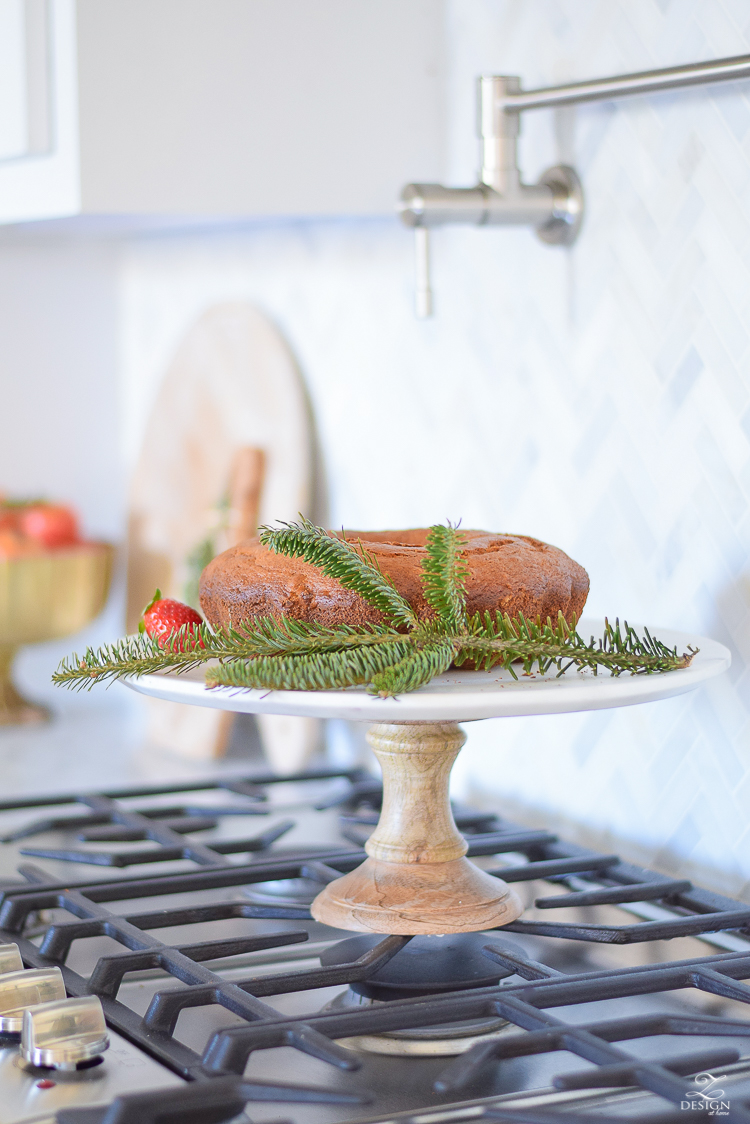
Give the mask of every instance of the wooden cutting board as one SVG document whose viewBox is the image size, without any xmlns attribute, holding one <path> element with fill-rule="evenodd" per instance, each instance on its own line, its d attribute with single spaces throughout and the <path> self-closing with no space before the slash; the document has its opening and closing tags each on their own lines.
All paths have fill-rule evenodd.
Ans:
<svg viewBox="0 0 750 1124">
<path fill-rule="evenodd" d="M 274 325 L 253 306 L 241 302 L 217 305 L 207 310 L 190 326 L 167 368 L 150 415 L 129 496 L 127 631 L 135 631 L 143 608 L 157 587 L 167 596 L 183 599 L 190 576 L 189 556 L 207 537 L 215 533 L 240 450 L 262 449 L 263 475 L 259 506 L 259 522 L 295 519 L 299 513 L 310 515 L 313 498 L 313 446 L 311 417 L 304 387 L 292 353 Z M 229 736 L 229 720 L 218 712 L 149 699 L 149 740 L 192 757 L 211 757 L 221 754 Z M 289 773 L 302 765 L 319 741 L 319 724 L 308 719 L 282 720 L 269 716 L 261 721 L 261 737 L 271 766 Z"/>
</svg>

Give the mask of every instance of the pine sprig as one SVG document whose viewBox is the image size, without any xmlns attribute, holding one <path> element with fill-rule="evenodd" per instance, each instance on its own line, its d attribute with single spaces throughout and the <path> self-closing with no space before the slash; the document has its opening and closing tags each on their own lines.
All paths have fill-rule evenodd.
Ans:
<svg viewBox="0 0 750 1124">
<path fill-rule="evenodd" d="M 189 636 L 184 626 L 171 639 L 164 649 L 145 633 L 137 633 L 105 645 L 96 650 L 88 648 L 82 657 L 75 653 L 60 663 L 52 678 L 54 684 L 79 690 L 89 689 L 97 682 L 113 681 L 131 675 L 140 675 L 169 670 L 187 671 L 210 658 L 211 646 L 200 647 L 201 638 L 205 636 L 213 641 L 212 633 L 204 626 Z"/>
<path fill-rule="evenodd" d="M 424 597 L 448 630 L 452 632 L 464 631 L 466 627 L 465 586 L 469 572 L 461 552 L 466 546 L 466 539 L 450 523 L 446 526 L 437 525 L 431 528 L 426 543 L 426 557 L 422 564 Z"/>
<path fill-rule="evenodd" d="M 389 645 L 404 638 L 401 634 L 386 626 L 368 625 L 358 628 L 342 625 L 329 629 L 315 622 L 304 622 L 285 617 L 279 618 L 263 617 L 235 629 L 229 628 L 212 631 L 205 624 L 191 633 L 185 625 L 175 633 L 163 649 L 146 633 L 137 633 L 95 650 L 89 648 L 82 658 L 77 653 L 62 661 L 52 678 L 53 683 L 79 689 L 88 689 L 95 683 L 169 670 L 184 672 L 210 661 L 225 661 L 327 653 Z"/>
<path fill-rule="evenodd" d="M 361 544 L 353 545 L 303 520 L 274 529 L 264 528 L 260 539 L 274 551 L 306 559 L 377 608 L 387 623 L 357 627 L 342 624 L 331 628 L 282 616 L 250 619 L 235 628 L 183 627 L 162 647 L 146 634 L 138 634 L 64 660 L 52 678 L 55 683 L 78 689 L 125 677 L 168 671 L 183 672 L 213 660 L 206 677 L 208 685 L 240 688 L 318 690 L 367 685 L 370 692 L 385 697 L 416 690 L 453 665 L 487 669 L 500 665 L 517 678 L 516 663 L 527 673 L 557 669 L 558 677 L 572 667 L 597 673 L 602 668 L 612 675 L 661 673 L 687 667 L 697 651 L 690 647 L 681 655 L 652 636 L 646 628 L 642 637 L 626 623 L 605 621 L 604 636 L 585 641 L 560 612 L 556 621 L 534 621 L 497 612 L 467 615 L 465 587 L 468 571 L 464 558 L 465 541 L 454 525 L 431 527 L 422 569 L 424 597 L 434 615 L 422 621 Z"/>
<path fill-rule="evenodd" d="M 383 697 L 393 696 L 414 690 L 424 685 L 450 667 L 458 650 L 458 644 L 449 637 L 427 643 L 421 647 L 412 641 L 407 654 L 402 658 L 381 671 L 372 678 L 372 692 Z"/>
<path fill-rule="evenodd" d="M 535 666 L 543 675 L 553 666 L 557 666 L 559 678 L 571 666 L 592 670 L 596 675 L 601 667 L 615 677 L 627 671 L 632 674 L 645 674 L 686 668 L 698 650 L 690 648 L 682 656 L 651 636 L 646 628 L 643 638 L 626 622 L 621 626 L 618 618 L 614 626 L 605 618 L 604 636 L 597 641 L 593 636 L 588 643 L 569 625 L 561 612 L 556 623 L 526 620 L 522 615 L 512 620 L 508 615 L 484 613 L 471 617 L 468 622 L 471 638 L 467 638 L 455 662 L 459 666 L 471 660 L 477 668 L 487 669 L 498 664 L 508 669 L 516 677 L 513 662 L 521 662 L 525 673 L 531 673 Z"/>
<path fill-rule="evenodd" d="M 302 518 L 299 523 L 282 524 L 280 528 L 261 527 L 259 537 L 261 542 L 277 553 L 299 557 L 321 569 L 326 575 L 335 579 L 344 587 L 356 593 L 377 609 L 398 628 L 409 629 L 417 624 L 416 616 L 410 604 L 396 589 L 391 581 L 381 571 L 375 559 L 359 541 L 355 546 Z"/>
<path fill-rule="evenodd" d="M 402 634 L 387 625 L 367 624 L 356 627 L 343 624 L 327 627 L 315 622 L 307 622 L 284 616 L 278 618 L 264 617 L 245 622 L 237 629 L 224 631 L 223 636 L 228 649 L 219 658 L 229 658 L 242 654 L 248 657 L 333 651 L 380 645 L 401 638 Z M 239 651 L 240 646 L 244 648 L 244 652 Z"/>
<path fill-rule="evenodd" d="M 206 681 L 209 686 L 230 686 L 269 689 L 319 690 L 360 685 L 373 681 L 377 675 L 404 658 L 410 647 L 408 639 L 391 641 L 375 647 L 361 647 L 348 650 L 285 656 L 264 656 L 247 660 L 234 660 L 207 671 Z"/>
</svg>

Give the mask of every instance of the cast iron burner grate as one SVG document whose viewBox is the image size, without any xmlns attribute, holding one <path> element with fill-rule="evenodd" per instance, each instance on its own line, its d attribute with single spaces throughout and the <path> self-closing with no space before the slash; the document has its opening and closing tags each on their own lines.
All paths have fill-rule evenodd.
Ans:
<svg viewBox="0 0 750 1124">
<path fill-rule="evenodd" d="M 390 979 L 387 967 L 411 939 L 391 936 L 361 944 L 350 936 L 316 968 L 226 979 L 209 961 L 307 942 L 313 924 L 306 903 L 253 899 L 253 886 L 310 882 L 321 886 L 362 862 L 361 844 L 375 822 L 382 793 L 376 781 L 359 771 L 320 770 L 278 779 L 271 775 L 2 802 L 2 817 L 41 808 L 69 811 L 24 823 L 2 837 L 6 844 L 51 832 L 78 837 L 60 847 L 23 846 L 25 856 L 114 868 L 109 878 L 59 879 L 25 863 L 17 869 L 24 881 L 4 881 L 0 900 L 0 942 L 17 942 L 27 967 L 59 964 L 70 996 L 99 995 L 110 1026 L 190 1084 L 160 1093 L 132 1093 L 107 1108 L 66 1109 L 57 1114 L 60 1124 L 137 1124 L 229 1120 L 252 1101 L 362 1105 L 372 1093 L 356 1079 L 361 1060 L 338 1040 L 478 1020 L 504 1019 L 509 1032 L 478 1044 L 445 1065 L 434 1083 L 435 1092 L 455 1098 L 481 1095 L 484 1081 L 498 1061 L 562 1051 L 578 1056 L 588 1067 L 562 1073 L 553 1082 L 560 1091 L 631 1087 L 647 1091 L 666 1104 L 655 1115 L 653 1098 L 636 1118 L 642 1124 L 684 1120 L 685 1076 L 737 1062 L 736 1041 L 750 1045 L 750 1019 L 673 1012 L 587 1020 L 585 1004 L 636 996 L 702 992 L 750 1005 L 750 949 L 642 966 L 563 973 L 514 950 L 512 943 L 472 934 L 472 957 L 484 956 L 492 983 L 486 987 L 479 968 L 461 990 L 419 993 L 362 1007 L 324 1009 L 303 1018 L 287 1016 L 263 1000 L 342 984 L 368 994 L 368 979 Z M 515 856 L 508 865 L 489 868 L 508 882 L 552 881 L 558 893 L 535 900 L 538 909 L 651 903 L 659 917 L 618 925 L 517 919 L 502 931 L 538 938 L 612 944 L 628 944 L 721 933 L 726 944 L 750 934 L 750 907 L 557 839 L 550 832 L 525 830 L 488 814 L 457 808 L 456 821 L 468 839 L 470 856 Z M 302 846 L 282 852 L 272 846 L 296 825 L 267 800 L 277 785 L 311 786 L 310 807 L 341 809 L 341 834 L 358 846 Z M 247 1080 L 244 1075 L 250 1055 L 284 1046 L 352 1074 L 350 1090 Z M 158 939 L 159 930 L 226 919 L 291 921 L 289 928 L 174 945 Z M 213 1032 L 200 1054 L 174 1036 L 181 1011 L 216 1004 L 243 1021 Z M 578 1116 L 570 1111 L 484 1105 L 475 1119 L 547 1124 L 579 1118 L 604 1124 L 622 1116 L 597 1106 Z M 118 997 L 127 973 L 158 968 L 170 978 L 141 1017 Z M 100 957 L 88 979 L 68 963 L 75 941 L 104 935 L 123 949 Z M 228 816 L 271 816 L 270 826 L 238 839 L 206 837 Z M 127 912 L 127 903 L 211 891 L 210 901 Z M 673 1043 L 642 1058 L 621 1045 L 665 1036 Z M 732 1099 L 727 1120 L 750 1122 L 750 1093 Z M 315 785 L 335 779 L 341 790 L 325 800 L 315 796 Z M 172 864 L 165 872 L 120 872 L 155 862 Z M 581 1010 L 574 1023 L 550 1013 L 560 1007 Z M 458 1109 L 435 1117 L 444 1124 L 465 1119 Z M 684 1052 L 684 1039 L 700 1039 L 699 1048 Z"/>
</svg>

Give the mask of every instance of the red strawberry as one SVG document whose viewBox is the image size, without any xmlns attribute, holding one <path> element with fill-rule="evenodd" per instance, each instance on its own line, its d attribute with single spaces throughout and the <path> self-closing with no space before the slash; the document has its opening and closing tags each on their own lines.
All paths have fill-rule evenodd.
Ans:
<svg viewBox="0 0 750 1124">
<path fill-rule="evenodd" d="M 161 598 L 161 591 L 157 589 L 151 601 L 144 610 L 138 631 L 145 632 L 154 639 L 161 648 L 173 647 L 169 639 L 185 626 L 188 635 L 193 634 L 198 626 L 204 624 L 201 616 L 189 606 L 176 600 Z M 187 646 L 182 639 L 176 650 L 183 650 Z M 203 642 L 199 640 L 199 645 L 203 648 Z"/>
</svg>

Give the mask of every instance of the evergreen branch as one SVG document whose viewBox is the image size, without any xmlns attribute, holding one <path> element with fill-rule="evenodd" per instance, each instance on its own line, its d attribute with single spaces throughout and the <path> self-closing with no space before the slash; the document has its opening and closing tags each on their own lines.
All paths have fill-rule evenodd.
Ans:
<svg viewBox="0 0 750 1124">
<path fill-rule="evenodd" d="M 186 560 L 187 576 L 183 589 L 183 596 L 186 603 L 196 610 L 200 609 L 199 596 L 199 585 L 202 572 L 215 556 L 217 552 L 214 535 L 208 535 L 191 551 Z"/>
<path fill-rule="evenodd" d="M 385 618 L 395 626 L 406 630 L 416 626 L 417 618 L 409 603 L 397 590 L 389 578 L 382 573 L 375 559 L 360 542 L 355 546 L 300 517 L 300 523 L 283 524 L 280 528 L 264 527 L 260 529 L 260 541 L 277 553 L 302 558 L 339 582 L 342 586 L 356 593 L 381 612 Z"/>
<path fill-rule="evenodd" d="M 167 670 L 187 671 L 209 659 L 216 658 L 212 642 L 214 638 L 206 626 L 189 633 L 186 625 L 171 637 L 168 646 L 161 648 L 155 640 L 144 633 L 129 635 L 113 643 L 102 645 L 97 651 L 89 647 L 82 658 L 76 653 L 61 662 L 52 677 L 52 683 L 76 689 L 89 689 L 96 682 L 114 681 L 129 675 L 140 675 Z"/>
<path fill-rule="evenodd" d="M 329 630 L 316 622 L 304 622 L 291 619 L 267 617 L 244 623 L 239 629 L 225 628 L 214 632 L 204 625 L 192 632 L 185 626 L 172 636 L 164 649 L 145 633 L 139 633 L 102 646 L 98 650 L 88 649 L 82 658 L 76 654 L 61 662 L 53 677 L 53 683 L 77 689 L 90 688 L 94 683 L 164 671 L 185 672 L 211 660 L 228 660 L 268 656 L 334 652 L 340 650 L 386 646 L 396 640 L 402 639 L 402 635 L 383 626 L 370 625 L 360 628 L 341 625 Z"/>
<path fill-rule="evenodd" d="M 426 544 L 427 555 L 422 564 L 422 581 L 425 598 L 449 632 L 463 631 L 466 626 L 465 585 L 469 572 L 461 553 L 466 545 L 466 540 L 449 522 L 447 526 L 437 525 L 430 529 Z"/>
<path fill-rule="evenodd" d="M 226 686 L 274 690 L 319 690 L 341 688 L 369 683 L 382 671 L 403 659 L 411 647 L 411 639 L 404 637 L 397 641 L 370 648 L 355 648 L 350 650 L 285 656 L 266 656 L 248 660 L 234 660 L 207 671 L 206 681 L 209 687 Z"/>
<path fill-rule="evenodd" d="M 382 645 L 404 638 L 403 634 L 388 626 L 371 624 L 356 627 L 343 624 L 327 627 L 317 622 L 308 622 L 282 616 L 278 617 L 262 617 L 246 621 L 237 629 L 227 632 L 227 650 L 221 658 L 249 657 L 316 653 Z"/>
<path fill-rule="evenodd" d="M 687 667 L 697 651 L 691 647 L 682 656 L 646 631 L 642 637 L 626 623 L 605 621 L 604 635 L 587 643 L 560 613 L 556 622 L 513 618 L 501 612 L 465 615 L 466 567 L 462 556 L 463 540 L 453 526 L 431 528 L 422 569 L 425 597 L 437 616 L 421 622 L 360 544 L 356 547 L 306 522 L 263 531 L 262 540 L 281 553 L 301 556 L 372 603 L 392 623 L 357 627 L 341 624 L 331 628 L 286 617 L 252 618 L 235 628 L 183 627 L 164 645 L 143 632 L 63 660 L 52 678 L 54 683 L 80 689 L 99 682 L 163 671 L 183 672 L 212 660 L 219 663 L 207 673 L 207 684 L 268 689 L 320 690 L 366 684 L 372 692 L 385 697 L 415 690 L 452 665 L 471 664 L 481 670 L 500 665 L 517 677 L 514 665 L 519 662 L 528 674 L 536 667 L 543 674 L 555 666 L 559 677 L 571 668 L 609 671 L 611 675 L 665 672 Z"/>
<path fill-rule="evenodd" d="M 450 638 L 444 638 L 411 650 L 401 659 L 372 677 L 370 692 L 383 697 L 389 697 L 415 690 L 448 669 L 453 661 L 458 649 L 458 642 Z"/>
<path fill-rule="evenodd" d="M 588 645 L 560 613 L 556 624 L 529 621 L 521 615 L 514 619 L 498 612 L 494 616 L 489 613 L 474 615 L 468 622 L 469 634 L 461 638 L 460 652 L 455 661 L 457 667 L 471 660 L 477 668 L 487 669 L 499 664 L 508 669 L 515 678 L 514 662 L 521 661 L 525 673 L 530 673 L 535 665 L 542 675 L 555 665 L 560 676 L 571 666 L 591 669 L 596 675 L 601 667 L 616 677 L 622 673 L 645 674 L 681 669 L 689 666 L 697 650 L 690 647 L 682 655 L 651 636 L 647 629 L 641 638 L 626 621 L 621 627 L 618 619 L 613 627 L 606 619 L 603 637 L 597 641 L 593 636 Z"/>
</svg>

